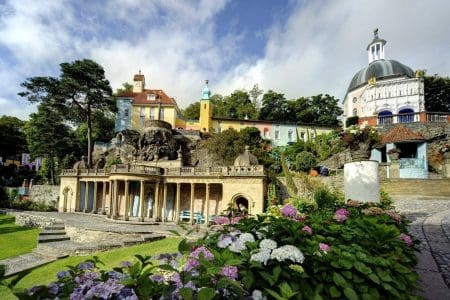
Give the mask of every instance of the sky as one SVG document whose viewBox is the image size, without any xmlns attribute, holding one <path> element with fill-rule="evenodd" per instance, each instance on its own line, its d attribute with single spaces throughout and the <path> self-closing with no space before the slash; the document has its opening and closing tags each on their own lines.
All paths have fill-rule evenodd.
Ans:
<svg viewBox="0 0 450 300">
<path fill-rule="evenodd" d="M 205 79 L 209 79 L 211 92 L 227 95 L 237 89 L 250 90 L 256 83 L 263 91 L 272 90 L 285 94 L 288 99 L 327 93 L 342 100 L 354 73 L 368 65 L 366 47 L 373 37 L 373 29 L 378 28 L 380 37 L 386 40 L 386 59 L 395 59 L 415 69 L 426 69 L 428 75 L 450 76 L 450 38 L 448 32 L 450 25 L 450 0 L 371 0 L 317 0 L 311 1 L 275 0 L 160 0 L 86 0 L 82 1 L 58 0 L 0 0 L 0 115 L 13 115 L 25 120 L 37 108 L 16 94 L 24 90 L 19 85 L 28 78 L 36 76 L 60 76 L 59 64 L 86 58 L 93 59 L 105 68 L 106 77 L 115 91 L 125 82 L 131 82 L 134 74 L 141 70 L 146 78 L 146 88 L 162 89 L 183 108 L 200 99 Z"/>
</svg>

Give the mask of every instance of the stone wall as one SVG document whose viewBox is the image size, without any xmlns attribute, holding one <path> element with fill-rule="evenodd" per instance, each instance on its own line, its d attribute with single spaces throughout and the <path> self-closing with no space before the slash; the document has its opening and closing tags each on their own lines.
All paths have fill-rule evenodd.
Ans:
<svg viewBox="0 0 450 300">
<path fill-rule="evenodd" d="M 43 203 L 54 206 L 58 203 L 59 193 L 59 186 L 45 185 L 33 185 L 31 189 L 30 190 L 30 200 L 34 202 Z"/>
<path fill-rule="evenodd" d="M 23 212 L 8 211 L 7 213 L 15 216 L 15 222 L 17 225 L 29 227 L 37 227 L 41 228 L 50 226 L 54 223 L 57 222 L 61 222 L 63 221 L 58 219 L 42 215 L 43 216 L 40 216 L 35 214 L 21 213 Z"/>
</svg>

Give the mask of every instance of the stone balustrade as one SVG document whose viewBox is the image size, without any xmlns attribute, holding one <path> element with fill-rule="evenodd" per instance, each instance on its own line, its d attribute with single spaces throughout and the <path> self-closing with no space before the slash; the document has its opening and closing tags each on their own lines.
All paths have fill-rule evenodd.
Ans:
<svg viewBox="0 0 450 300">
<path fill-rule="evenodd" d="M 113 174 L 136 174 L 157 175 L 180 176 L 265 176 L 263 165 L 249 166 L 235 166 L 213 167 L 192 167 L 170 168 L 163 169 L 159 167 L 140 165 L 114 165 L 109 169 L 66 169 L 61 171 L 61 176 L 103 176 Z"/>
</svg>

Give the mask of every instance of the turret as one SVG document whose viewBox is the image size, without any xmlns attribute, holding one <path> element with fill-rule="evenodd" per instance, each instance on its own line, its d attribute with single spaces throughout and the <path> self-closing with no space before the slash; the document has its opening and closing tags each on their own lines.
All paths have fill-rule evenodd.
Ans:
<svg viewBox="0 0 450 300">
<path fill-rule="evenodd" d="M 378 29 L 377 27 L 374 31 L 374 38 L 371 43 L 367 46 L 368 56 L 368 60 L 369 64 L 373 62 L 373 61 L 385 59 L 385 51 L 384 47 L 386 43 L 386 40 L 378 38 Z"/>
<path fill-rule="evenodd" d="M 142 93 L 145 87 L 145 77 L 142 73 L 141 75 L 141 70 L 139 70 L 139 73 L 134 75 L 133 82 L 133 93 Z"/>
<path fill-rule="evenodd" d="M 199 119 L 200 130 L 204 132 L 209 132 L 212 126 L 212 106 L 210 100 L 211 91 L 210 90 L 208 86 L 208 80 L 205 80 L 205 86 L 202 92 L 202 97 L 200 101 L 200 121 Z"/>
</svg>

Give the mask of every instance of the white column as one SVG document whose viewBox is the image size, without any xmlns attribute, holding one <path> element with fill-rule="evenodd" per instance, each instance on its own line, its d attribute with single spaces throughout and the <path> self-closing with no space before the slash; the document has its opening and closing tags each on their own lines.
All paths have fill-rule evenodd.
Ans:
<svg viewBox="0 0 450 300">
<path fill-rule="evenodd" d="M 124 218 L 127 222 L 129 219 L 130 210 L 130 206 L 129 199 L 130 201 L 129 194 L 129 185 L 130 183 L 127 179 L 125 182 L 125 207 Z"/>
<path fill-rule="evenodd" d="M 102 204 L 101 213 L 104 214 L 105 214 L 106 195 L 106 181 L 103 181 L 102 184 L 103 188 L 102 193 Z"/>
<path fill-rule="evenodd" d="M 97 202 L 98 198 L 97 200 L 98 183 L 96 180 L 94 183 L 94 187 L 93 202 L 92 213 L 96 213 Z"/>
<path fill-rule="evenodd" d="M 144 200 L 144 180 L 141 180 L 140 183 L 140 188 L 139 213 L 139 221 L 143 222 L 144 220 L 144 209 L 145 205 Z"/>
<path fill-rule="evenodd" d="M 158 220 L 160 216 L 159 215 L 159 197 L 160 183 L 158 182 L 156 182 L 155 191 L 154 208 L 153 217 L 156 222 Z"/>
<path fill-rule="evenodd" d="M 84 207 L 83 212 L 87 212 L 88 210 L 88 195 L 89 197 L 88 191 L 89 183 L 87 180 L 85 183 L 85 190 Z"/>
<path fill-rule="evenodd" d="M 206 183 L 205 202 L 206 200 L 206 212 L 204 218 L 205 216 L 205 225 L 207 226 L 209 221 L 209 217 L 210 203 L 210 184 L 208 183 Z"/>
<path fill-rule="evenodd" d="M 194 224 L 194 199 L 195 187 L 195 183 L 191 183 L 191 187 L 190 202 L 190 224 Z"/>
<path fill-rule="evenodd" d="M 177 223 L 179 222 L 180 208 L 180 188 L 181 184 L 179 183 L 177 183 L 176 194 L 176 203 L 175 218 L 175 222 Z"/>
<path fill-rule="evenodd" d="M 163 200 L 162 198 L 163 203 L 162 216 L 162 221 L 165 222 L 167 221 L 167 214 L 166 210 L 167 206 L 167 183 L 164 183 L 163 186 L 164 190 L 163 191 Z"/>
</svg>

